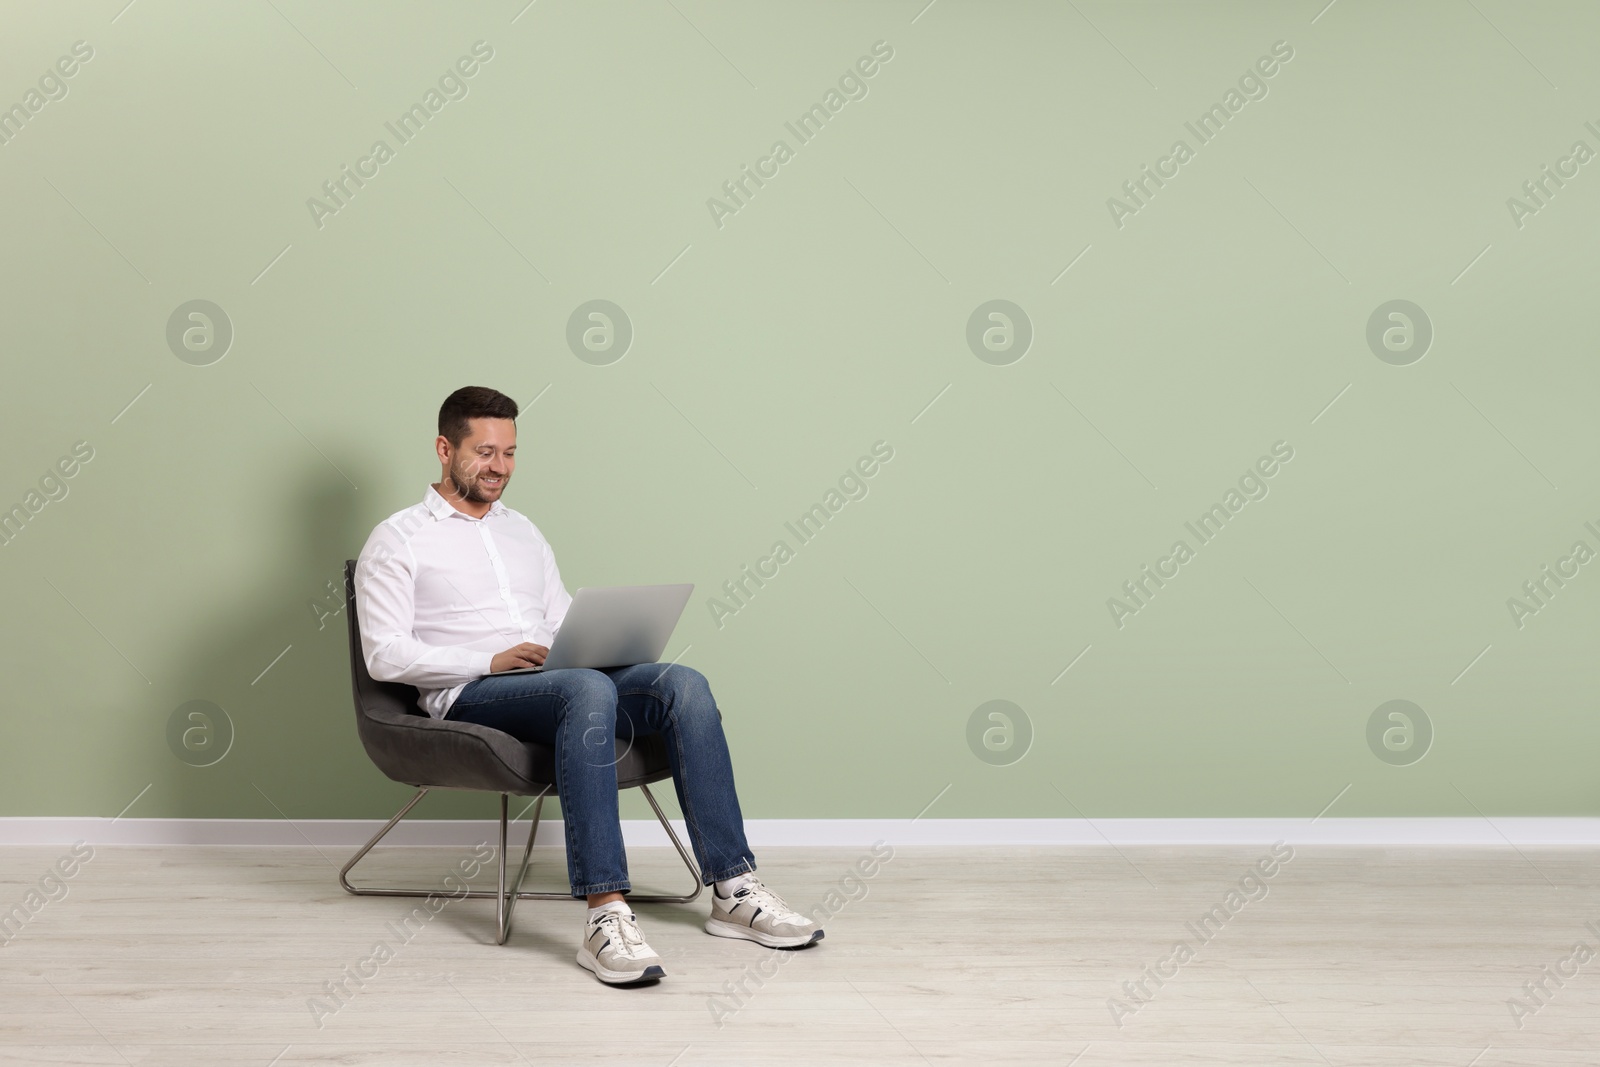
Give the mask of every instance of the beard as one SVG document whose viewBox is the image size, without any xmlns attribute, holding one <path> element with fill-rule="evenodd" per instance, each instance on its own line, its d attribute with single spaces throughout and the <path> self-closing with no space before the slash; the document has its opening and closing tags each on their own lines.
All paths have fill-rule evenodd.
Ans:
<svg viewBox="0 0 1600 1067">
<path fill-rule="evenodd" d="M 497 499 L 509 482 L 509 475 L 505 476 L 498 488 L 486 489 L 480 485 L 480 475 L 475 475 L 470 467 L 462 466 L 452 466 L 450 474 L 450 484 L 464 501 L 476 504 L 488 504 Z"/>
</svg>

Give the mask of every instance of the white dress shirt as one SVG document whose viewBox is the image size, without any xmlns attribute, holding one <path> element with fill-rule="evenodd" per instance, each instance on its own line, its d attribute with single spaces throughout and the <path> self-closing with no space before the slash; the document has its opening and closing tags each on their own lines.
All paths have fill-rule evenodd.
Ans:
<svg viewBox="0 0 1600 1067">
<path fill-rule="evenodd" d="M 457 510 L 430 485 L 422 501 L 389 517 L 375 528 L 358 557 L 355 590 L 364 660 L 373 679 L 411 684 L 420 690 L 419 706 L 434 718 L 442 718 L 466 684 L 489 673 L 493 655 L 525 641 L 550 646 L 573 600 L 562 584 L 551 547 L 535 525 L 522 514 L 495 501 L 481 520 Z"/>
</svg>

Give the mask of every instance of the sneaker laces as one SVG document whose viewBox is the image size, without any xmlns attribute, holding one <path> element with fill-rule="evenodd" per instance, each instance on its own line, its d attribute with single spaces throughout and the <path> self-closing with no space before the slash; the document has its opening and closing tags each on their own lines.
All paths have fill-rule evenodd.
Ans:
<svg viewBox="0 0 1600 1067">
<path fill-rule="evenodd" d="M 770 915 L 776 922 L 792 925 L 810 925 L 810 920 L 795 911 L 775 892 L 753 877 L 746 885 L 733 894 L 734 898 L 754 905 Z"/>
<path fill-rule="evenodd" d="M 635 959 L 653 954 L 646 943 L 635 917 L 630 913 L 607 911 L 594 920 L 594 925 L 602 929 L 610 940 L 614 950 L 618 955 L 626 958 Z"/>
</svg>

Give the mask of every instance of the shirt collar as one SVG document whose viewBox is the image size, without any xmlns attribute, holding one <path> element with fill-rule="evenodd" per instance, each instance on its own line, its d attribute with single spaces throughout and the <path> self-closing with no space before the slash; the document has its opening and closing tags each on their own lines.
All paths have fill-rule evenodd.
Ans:
<svg viewBox="0 0 1600 1067">
<path fill-rule="evenodd" d="M 439 493 L 430 482 L 425 492 L 423 503 L 435 519 L 442 520 L 455 516 L 468 519 L 474 518 L 456 508 Z M 495 500 L 483 518 L 506 513 L 508 509 L 500 500 Z"/>
</svg>

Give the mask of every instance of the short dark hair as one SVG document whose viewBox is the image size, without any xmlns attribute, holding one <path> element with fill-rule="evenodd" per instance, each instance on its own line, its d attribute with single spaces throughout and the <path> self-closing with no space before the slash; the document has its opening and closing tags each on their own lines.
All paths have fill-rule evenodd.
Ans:
<svg viewBox="0 0 1600 1067">
<path fill-rule="evenodd" d="M 515 401 L 499 391 L 486 387 L 471 386 L 458 389 L 447 397 L 439 411 L 438 432 L 448 440 L 452 448 L 458 448 L 470 431 L 469 420 L 473 418 L 502 418 L 516 420 L 519 409 Z"/>
</svg>

